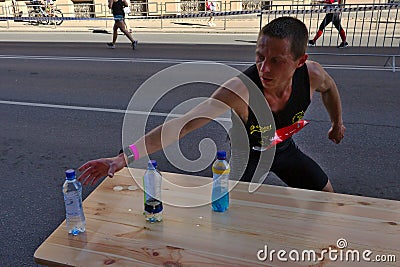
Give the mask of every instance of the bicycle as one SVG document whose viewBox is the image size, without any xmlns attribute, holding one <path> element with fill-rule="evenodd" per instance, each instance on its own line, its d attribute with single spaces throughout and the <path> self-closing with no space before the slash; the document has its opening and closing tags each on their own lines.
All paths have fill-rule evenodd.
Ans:
<svg viewBox="0 0 400 267">
<path fill-rule="evenodd" d="M 54 5 L 52 4 L 43 4 L 38 1 L 34 1 L 29 4 L 31 8 L 28 12 L 28 16 L 32 18 L 38 18 L 35 20 L 29 22 L 31 23 L 35 23 L 36 25 L 41 24 L 45 25 L 52 24 L 60 25 L 62 24 L 64 15 L 60 9 L 55 9 Z M 60 19 L 55 19 L 57 20 L 50 19 L 52 18 L 62 18 Z"/>
</svg>

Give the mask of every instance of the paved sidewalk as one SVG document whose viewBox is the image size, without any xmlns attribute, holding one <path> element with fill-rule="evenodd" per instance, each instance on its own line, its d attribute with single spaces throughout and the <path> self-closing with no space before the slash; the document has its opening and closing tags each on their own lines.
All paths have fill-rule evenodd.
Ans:
<svg viewBox="0 0 400 267">
<path fill-rule="evenodd" d="M 128 18 L 127 20 L 134 32 L 178 32 L 191 33 L 195 32 L 202 33 L 252 33 L 257 34 L 260 28 L 260 18 L 255 14 L 250 15 L 244 15 L 225 17 L 215 17 L 216 27 L 209 27 L 207 24 L 208 17 L 198 18 L 156 19 L 136 19 Z M 16 21 L 10 20 L 8 21 L 0 21 L 0 30 L 10 32 L 30 32 L 34 31 L 47 32 L 86 32 L 95 30 L 112 32 L 113 20 L 65 20 L 60 26 L 50 25 L 33 25 L 27 21 Z"/>
<path fill-rule="evenodd" d="M 254 45 L 258 34 L 260 22 L 257 15 L 245 15 L 247 16 L 223 17 L 215 18 L 216 27 L 208 27 L 207 22 L 208 18 L 189 18 L 154 20 L 134 19 L 129 19 L 128 22 L 133 31 L 134 38 L 139 40 L 140 43 L 162 43 L 175 44 L 179 43 L 194 44 L 223 44 Z M 108 42 L 111 40 L 113 20 L 66 20 L 60 26 L 50 25 L 33 25 L 25 21 L 20 22 L 10 21 L 0 21 L 0 41 L 5 41 L 58 42 Z M 130 41 L 119 31 L 118 43 L 126 43 Z"/>
<path fill-rule="evenodd" d="M 229 43 L 233 40 L 244 40 L 239 44 L 251 44 L 255 40 L 260 29 L 260 25 L 267 22 L 267 18 L 263 17 L 263 21 L 261 24 L 259 14 L 250 14 L 248 15 L 236 15 L 215 17 L 216 26 L 210 28 L 207 24 L 208 17 L 192 18 L 158 19 L 137 19 L 132 17 L 128 17 L 127 22 L 133 30 L 134 37 L 145 42 L 154 42 L 159 43 L 157 36 L 153 33 L 162 34 L 166 38 L 161 41 L 165 43 L 206 43 L 211 40 L 211 44 Z M 21 36 L 16 35 L 22 32 L 26 34 L 39 32 L 46 33 L 97 33 L 91 35 L 94 41 L 109 41 L 112 32 L 113 20 L 92 20 L 64 20 L 62 24 L 58 26 L 54 25 L 33 25 L 28 21 L 0 20 L 0 41 L 27 41 Z M 360 29 L 355 27 L 354 21 L 347 25 L 347 39 L 350 46 L 355 47 L 391 47 L 398 48 L 399 38 L 395 35 L 391 34 L 386 37 L 386 32 L 380 32 L 379 34 L 374 30 L 367 34 Z M 340 43 L 339 34 L 329 26 L 317 45 L 320 47 L 335 47 Z M 313 19 L 306 24 L 310 31 L 310 36 L 314 36 L 318 23 L 318 19 Z M 59 37 L 59 41 L 71 42 L 70 34 Z M 53 41 L 50 39 L 42 40 L 41 37 L 32 35 L 30 39 L 36 41 Z M 11 39 L 4 33 L 15 33 Z M 125 38 L 119 38 L 119 41 L 126 42 Z M 381 31 L 387 28 L 381 27 Z M 222 40 L 227 37 L 229 40 Z"/>
</svg>

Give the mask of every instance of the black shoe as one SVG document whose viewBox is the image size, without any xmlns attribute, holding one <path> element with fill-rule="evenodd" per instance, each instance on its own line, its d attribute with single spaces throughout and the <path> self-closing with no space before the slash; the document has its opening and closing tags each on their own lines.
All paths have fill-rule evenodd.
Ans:
<svg viewBox="0 0 400 267">
<path fill-rule="evenodd" d="M 309 40 L 308 42 L 309 46 L 315 46 L 316 44 L 314 40 Z"/>
<path fill-rule="evenodd" d="M 114 49 L 115 47 L 116 46 L 112 43 L 107 43 L 107 47 L 111 49 Z"/>
<path fill-rule="evenodd" d="M 348 43 L 346 42 L 341 42 L 339 46 L 336 47 L 339 48 L 343 48 L 348 47 Z"/>
<path fill-rule="evenodd" d="M 132 44 L 132 49 L 135 50 L 138 44 L 138 42 L 136 39 Z"/>
</svg>

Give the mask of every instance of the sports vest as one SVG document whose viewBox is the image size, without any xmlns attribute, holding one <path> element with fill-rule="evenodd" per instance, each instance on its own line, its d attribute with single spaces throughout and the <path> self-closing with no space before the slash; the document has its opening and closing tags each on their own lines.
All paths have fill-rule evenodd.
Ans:
<svg viewBox="0 0 400 267">
<path fill-rule="evenodd" d="M 118 0 L 118 1 L 113 3 L 112 8 L 112 14 L 115 15 L 122 15 L 124 16 L 125 14 L 124 9 L 125 5 L 123 1 L 122 0 Z"/>
<path fill-rule="evenodd" d="M 243 146 L 238 128 L 244 124 L 249 140 L 250 147 L 255 146 L 264 146 L 269 144 L 272 137 L 274 137 L 275 129 L 278 129 L 291 125 L 302 118 L 311 102 L 310 95 L 310 85 L 308 71 L 306 64 L 297 69 L 294 74 L 292 81 L 292 92 L 284 108 L 278 112 L 272 112 L 273 117 L 275 124 L 275 128 L 274 130 L 271 122 L 261 125 L 259 124 L 251 107 L 257 106 L 257 101 L 266 101 L 264 97 L 260 98 L 260 93 L 254 93 L 254 90 L 260 90 L 262 95 L 263 87 L 255 64 L 254 64 L 238 76 L 249 90 L 249 97 L 248 118 L 246 124 L 232 111 L 231 113 L 232 127 L 230 132 L 231 136 L 231 144 L 233 149 L 235 148 L 239 149 Z M 249 78 L 257 87 L 249 85 Z M 279 149 L 279 146 L 286 142 L 283 142 L 277 146 Z M 264 112 L 269 112 L 269 110 L 265 110 Z M 243 75 L 247 76 L 247 80 Z"/>
</svg>

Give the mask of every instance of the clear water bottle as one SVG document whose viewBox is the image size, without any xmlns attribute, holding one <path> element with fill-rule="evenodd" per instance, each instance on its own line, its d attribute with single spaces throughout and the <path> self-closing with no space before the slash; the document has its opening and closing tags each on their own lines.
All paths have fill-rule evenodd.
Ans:
<svg viewBox="0 0 400 267">
<path fill-rule="evenodd" d="M 217 151 L 217 158 L 212 167 L 213 176 L 212 199 L 212 207 L 213 211 L 219 212 L 223 212 L 227 210 L 229 206 L 229 183 L 230 167 L 228 162 L 226 159 L 226 151 Z"/>
<path fill-rule="evenodd" d="M 82 186 L 80 182 L 76 180 L 75 170 L 70 169 L 65 172 L 66 176 L 66 179 L 62 187 L 63 192 L 66 211 L 66 223 L 67 229 L 69 234 L 77 235 L 80 233 L 85 232 L 86 223 L 84 214 L 82 206 Z"/>
<path fill-rule="evenodd" d="M 145 193 L 144 204 L 144 213 L 146 220 L 152 223 L 154 222 L 158 222 L 162 220 L 163 206 L 161 199 L 161 187 L 162 177 L 161 173 L 157 169 L 157 162 L 154 160 L 150 160 L 148 163 L 148 167 L 143 177 L 143 184 Z"/>
</svg>

